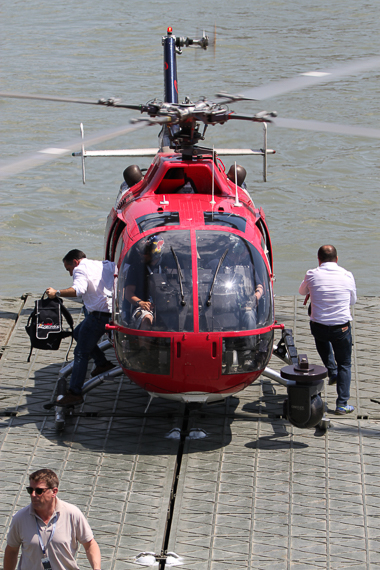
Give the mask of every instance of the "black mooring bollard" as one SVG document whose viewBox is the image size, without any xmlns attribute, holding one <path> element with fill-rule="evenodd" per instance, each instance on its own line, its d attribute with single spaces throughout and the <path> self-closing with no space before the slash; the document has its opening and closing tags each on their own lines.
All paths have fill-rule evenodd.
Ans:
<svg viewBox="0 0 380 570">
<path fill-rule="evenodd" d="M 328 373 L 326 368 L 319 365 L 309 364 L 308 359 L 306 354 L 299 354 L 297 364 L 283 367 L 280 372 L 284 379 L 296 381 L 295 385 L 287 386 L 288 398 L 284 403 L 284 412 L 290 423 L 300 428 L 308 428 L 316 426 L 322 419 L 323 415 L 323 402 L 320 394 L 323 388 L 324 380 Z"/>
</svg>

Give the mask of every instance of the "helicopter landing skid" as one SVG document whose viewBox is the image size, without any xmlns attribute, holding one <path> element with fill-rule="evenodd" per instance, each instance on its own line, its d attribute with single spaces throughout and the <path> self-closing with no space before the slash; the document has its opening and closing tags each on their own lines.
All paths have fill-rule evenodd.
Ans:
<svg viewBox="0 0 380 570">
<path fill-rule="evenodd" d="M 100 385 L 106 380 L 122 375 L 123 371 L 121 367 L 115 367 L 115 368 L 107 372 L 100 374 L 84 383 L 82 390 L 82 395 Z M 55 405 L 55 423 L 57 432 L 61 432 L 65 429 L 66 417 L 68 415 L 73 415 L 72 412 L 74 406 L 64 406 Z M 57 402 L 66 394 L 67 384 L 66 378 L 61 377 L 58 383 L 57 396 Z"/>
</svg>

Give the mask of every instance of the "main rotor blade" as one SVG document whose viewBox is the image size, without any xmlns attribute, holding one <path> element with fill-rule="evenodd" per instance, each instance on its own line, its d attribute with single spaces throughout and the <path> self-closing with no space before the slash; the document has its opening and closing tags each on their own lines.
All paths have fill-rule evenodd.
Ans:
<svg viewBox="0 0 380 570">
<path fill-rule="evenodd" d="M 92 105 L 108 106 L 131 109 L 140 111 L 143 105 L 127 105 L 119 103 L 116 99 L 101 99 L 97 101 L 91 100 L 70 98 L 51 96 L 40 95 L 34 94 L 26 94 L 14 92 L 0 92 L 0 97 L 7 98 L 13 98 L 33 100 L 38 100 L 60 102 L 64 102 L 81 104 Z"/>
<path fill-rule="evenodd" d="M 322 132 L 365 137 L 380 139 L 380 129 L 369 128 L 365 127 L 332 123 L 310 120 L 304 120 L 280 118 L 273 118 L 270 122 L 279 127 Z"/>
<path fill-rule="evenodd" d="M 343 65 L 339 67 L 323 70 L 309 71 L 292 78 L 278 81 L 274 81 L 261 86 L 252 88 L 235 95 L 231 95 L 222 93 L 217 94 L 218 97 L 226 98 L 221 102 L 222 104 L 242 100 L 262 100 L 266 99 L 290 92 L 299 90 L 321 83 L 325 83 L 337 80 L 344 76 L 357 74 L 363 71 L 375 69 L 380 67 L 380 56 L 357 60 Z"/>
<path fill-rule="evenodd" d="M 0 180 L 14 175 L 55 160 L 60 157 L 67 155 L 77 150 L 81 149 L 82 145 L 87 146 L 94 145 L 143 128 L 152 124 L 165 122 L 163 121 L 152 120 L 138 122 L 133 125 L 124 126 L 98 132 L 83 138 L 77 138 L 68 142 L 58 144 L 57 146 L 44 148 L 36 152 L 23 155 L 9 161 L 0 163 Z"/>
</svg>

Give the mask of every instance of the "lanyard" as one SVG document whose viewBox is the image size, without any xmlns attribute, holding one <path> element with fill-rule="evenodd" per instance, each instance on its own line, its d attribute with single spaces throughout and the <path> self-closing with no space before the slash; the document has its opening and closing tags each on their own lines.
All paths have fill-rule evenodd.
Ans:
<svg viewBox="0 0 380 570">
<path fill-rule="evenodd" d="M 54 518 L 54 522 L 51 534 L 47 542 L 46 546 L 44 546 L 40 532 L 40 528 L 38 522 L 37 517 L 35 517 L 36 519 L 37 531 L 40 545 L 44 556 L 46 556 L 46 552 L 49 545 L 54 535 L 56 527 L 57 521 L 57 513 Z"/>
</svg>

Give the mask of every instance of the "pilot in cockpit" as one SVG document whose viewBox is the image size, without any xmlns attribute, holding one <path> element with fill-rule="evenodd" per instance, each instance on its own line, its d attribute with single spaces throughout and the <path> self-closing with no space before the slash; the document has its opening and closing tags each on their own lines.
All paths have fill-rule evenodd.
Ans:
<svg viewBox="0 0 380 570">
<path fill-rule="evenodd" d="M 148 238 L 145 242 L 142 249 L 140 263 L 135 264 L 130 267 L 127 278 L 125 291 L 125 295 L 130 304 L 134 307 L 131 319 L 131 326 L 136 329 L 147 330 L 151 330 L 154 319 L 154 308 L 153 299 L 149 288 L 151 275 L 162 272 L 161 263 L 164 245 L 164 241 L 161 236 L 153 235 Z"/>
<path fill-rule="evenodd" d="M 207 266 L 212 269 L 213 279 L 220 279 L 221 285 L 231 291 L 230 304 L 236 304 L 234 314 L 238 320 L 238 326 L 240 330 L 256 330 L 259 322 L 258 309 L 259 302 L 264 294 L 264 288 L 255 266 L 249 250 L 244 241 L 238 237 L 232 235 L 224 251 L 219 259 L 212 259 Z M 228 370 L 232 362 L 234 352 L 237 356 L 240 368 L 245 371 L 251 370 L 255 367 L 254 356 L 256 338 L 253 335 L 236 338 L 231 337 L 225 339 L 226 353 L 229 364 Z M 228 297 L 226 297 L 225 306 L 225 320 L 230 313 L 233 322 L 233 314 L 228 312 Z M 219 314 L 218 318 L 221 323 Z"/>
<path fill-rule="evenodd" d="M 242 330 L 252 330 L 256 328 L 257 322 L 257 306 L 264 293 L 264 289 L 256 270 L 253 269 L 254 274 L 252 279 L 252 263 L 249 251 L 243 240 L 235 236 L 231 236 L 231 240 L 228 249 L 225 250 L 225 254 L 221 259 L 213 259 L 208 263 L 208 267 L 212 269 L 214 274 L 218 269 L 218 264 L 220 273 L 229 273 L 229 282 L 231 286 L 237 294 L 238 303 L 240 307 L 240 325 Z"/>
</svg>

